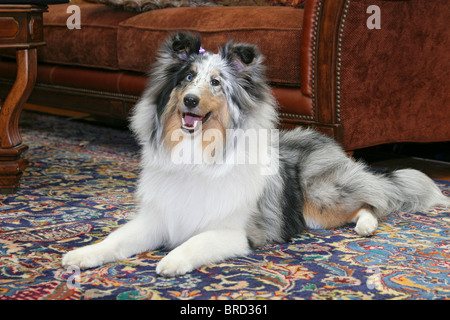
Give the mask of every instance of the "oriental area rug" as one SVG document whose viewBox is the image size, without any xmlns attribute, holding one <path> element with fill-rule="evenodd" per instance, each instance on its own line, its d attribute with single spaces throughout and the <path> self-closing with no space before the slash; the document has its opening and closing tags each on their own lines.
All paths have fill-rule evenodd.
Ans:
<svg viewBox="0 0 450 320">
<path fill-rule="evenodd" d="M 131 217 L 135 209 L 133 195 L 139 172 L 139 154 L 137 145 L 130 131 L 110 128 L 60 117 L 27 112 L 22 116 L 21 129 L 24 142 L 30 147 L 25 156 L 30 160 L 17 194 L 0 196 L 0 300 L 84 300 L 95 299 L 124 300 L 148 299 L 189 300 L 284 299 L 288 300 L 363 299 L 397 299 L 404 300 L 427 299 L 450 300 L 450 213 L 448 209 L 438 208 L 422 212 L 399 212 L 382 220 L 375 235 L 368 238 L 359 237 L 354 231 L 352 225 L 333 230 L 314 230 L 297 236 L 288 243 L 263 247 L 246 256 L 203 267 L 181 277 L 167 278 L 158 276 L 155 271 L 156 264 L 168 253 L 160 250 L 143 253 L 126 260 L 79 272 L 61 267 L 61 256 L 69 250 L 99 241 Z M 450 182 L 436 181 L 443 192 L 449 196 Z"/>
</svg>

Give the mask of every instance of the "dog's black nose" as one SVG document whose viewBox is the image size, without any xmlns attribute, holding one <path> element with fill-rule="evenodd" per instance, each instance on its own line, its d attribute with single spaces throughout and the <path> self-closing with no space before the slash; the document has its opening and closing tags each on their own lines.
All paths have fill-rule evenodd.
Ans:
<svg viewBox="0 0 450 320">
<path fill-rule="evenodd" d="M 183 100 L 186 107 L 190 108 L 194 108 L 198 106 L 199 102 L 200 99 L 197 96 L 193 95 L 186 95 Z"/>
</svg>

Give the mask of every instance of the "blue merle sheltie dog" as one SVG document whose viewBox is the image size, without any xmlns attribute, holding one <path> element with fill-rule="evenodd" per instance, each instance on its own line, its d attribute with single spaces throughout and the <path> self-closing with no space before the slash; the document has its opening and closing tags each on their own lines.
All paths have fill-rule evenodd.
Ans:
<svg viewBox="0 0 450 320">
<path fill-rule="evenodd" d="M 449 205 L 449 200 L 440 191 L 431 179 L 419 171 L 407 169 L 381 174 L 374 174 L 363 164 L 350 159 L 334 140 L 314 131 L 299 128 L 291 131 L 278 131 L 277 104 L 266 81 L 262 55 L 254 45 L 229 42 L 219 49 L 218 53 L 206 52 L 201 46 L 200 36 L 180 32 L 171 36 L 161 48 L 150 75 L 149 85 L 136 106 L 130 124 L 142 148 L 141 173 L 136 194 L 138 204 L 137 213 L 130 221 L 110 234 L 105 240 L 67 253 L 63 259 L 64 266 L 75 265 L 81 268 L 90 268 L 129 257 L 135 254 L 164 247 L 172 250 L 156 265 L 156 273 L 165 276 L 181 275 L 207 264 L 218 263 L 228 258 L 245 255 L 255 248 L 271 243 L 282 243 L 309 228 L 334 228 L 349 223 L 355 223 L 355 232 L 361 236 L 371 236 L 378 227 L 378 219 L 396 211 L 419 211 L 438 205 Z"/>
</svg>

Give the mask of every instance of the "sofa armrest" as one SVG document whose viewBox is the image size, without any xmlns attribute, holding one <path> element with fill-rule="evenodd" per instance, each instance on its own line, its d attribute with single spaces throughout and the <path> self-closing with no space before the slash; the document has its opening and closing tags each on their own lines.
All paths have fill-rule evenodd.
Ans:
<svg viewBox="0 0 450 320">
<path fill-rule="evenodd" d="M 336 66 L 338 45 L 341 26 L 341 22 L 345 15 L 345 11 L 348 6 L 348 0 L 334 0 L 332 1 L 320 0 L 305 1 L 303 32 L 301 46 L 301 88 L 303 95 L 310 97 L 312 101 L 312 106 L 315 119 L 319 124 L 317 127 L 322 131 L 334 137 L 340 142 L 342 139 L 342 129 L 338 119 L 338 111 L 336 107 L 336 87 L 337 83 Z"/>
<path fill-rule="evenodd" d="M 427 1 L 389 0 L 307 0 L 305 9 L 301 55 L 301 88 L 303 95 L 311 98 L 316 128 L 329 128 L 329 133 L 342 143 L 345 149 L 352 150 L 380 144 L 398 142 L 434 142 L 450 140 L 450 113 L 447 106 L 450 96 L 448 81 L 449 64 L 448 51 L 450 44 L 447 25 L 450 17 L 446 0 Z M 374 4 L 377 9 L 381 23 L 379 28 L 370 28 L 369 24 Z"/>
</svg>

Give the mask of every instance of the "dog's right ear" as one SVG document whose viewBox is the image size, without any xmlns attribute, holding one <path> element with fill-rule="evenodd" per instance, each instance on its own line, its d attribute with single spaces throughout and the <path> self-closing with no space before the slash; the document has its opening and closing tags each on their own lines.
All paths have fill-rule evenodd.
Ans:
<svg viewBox="0 0 450 320">
<path fill-rule="evenodd" d="M 169 51 L 172 56 L 183 61 L 187 61 L 191 55 L 195 54 L 199 54 L 200 49 L 201 45 L 201 36 L 186 32 L 177 32 L 170 37 L 166 44 L 165 49 L 167 51 Z"/>
</svg>

